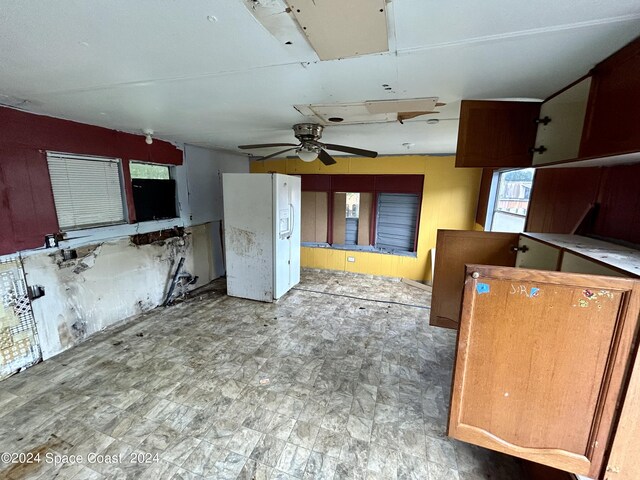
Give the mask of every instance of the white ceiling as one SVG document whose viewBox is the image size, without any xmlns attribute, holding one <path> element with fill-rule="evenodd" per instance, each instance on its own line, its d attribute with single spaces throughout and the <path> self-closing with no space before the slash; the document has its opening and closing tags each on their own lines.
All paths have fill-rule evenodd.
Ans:
<svg viewBox="0 0 640 480">
<path fill-rule="evenodd" d="M 292 105 L 438 96 L 447 106 L 437 108 L 442 113 L 397 124 L 328 126 L 323 137 L 325 141 L 377 150 L 382 154 L 407 153 L 450 153 L 455 151 L 459 106 L 462 98 L 544 98 L 587 72 L 597 62 L 633 39 L 640 31 L 640 2 L 636 0 L 494 0 L 478 1 L 393 0 L 388 6 L 391 52 L 348 59 L 320 62 L 301 34 L 285 24 L 291 21 L 286 13 L 271 17 L 283 27 L 271 34 L 250 12 L 242 0 L 56 0 L 0 0 L 0 95 L 0 102 L 27 100 L 22 109 L 137 133 L 150 128 L 162 139 L 234 150 L 237 144 L 293 141 L 291 125 L 306 120 Z M 426 125 L 427 118 L 440 118 L 439 125 Z M 409 151 L 402 143 L 414 143 Z M 276 0 L 260 0 L 273 5 Z M 293 45 L 283 44 L 286 37 Z"/>
</svg>

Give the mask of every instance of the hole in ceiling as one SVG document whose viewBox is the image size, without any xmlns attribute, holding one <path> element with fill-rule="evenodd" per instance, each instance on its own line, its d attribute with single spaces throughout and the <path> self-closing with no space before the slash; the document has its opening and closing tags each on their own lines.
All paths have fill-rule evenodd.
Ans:
<svg viewBox="0 0 640 480">
<path fill-rule="evenodd" d="M 381 9 L 378 11 L 382 12 L 385 10 Z"/>
<path fill-rule="evenodd" d="M 340 117 L 329 117 L 328 120 L 332 122 L 338 123 L 344 121 L 344 118 Z"/>
<path fill-rule="evenodd" d="M 389 87 L 389 84 L 382 84 L 383 87 Z"/>
<path fill-rule="evenodd" d="M 286 43 L 285 41 L 285 45 L 292 45 L 292 42 L 291 41 L 287 41 Z"/>
<path fill-rule="evenodd" d="M 300 13 L 300 9 L 295 10 L 298 12 L 296 13 Z"/>
</svg>

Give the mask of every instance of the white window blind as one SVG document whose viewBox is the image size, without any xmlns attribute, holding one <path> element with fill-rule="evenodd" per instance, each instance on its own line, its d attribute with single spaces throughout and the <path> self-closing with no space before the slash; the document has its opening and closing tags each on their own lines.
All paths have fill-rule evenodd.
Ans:
<svg viewBox="0 0 640 480">
<path fill-rule="evenodd" d="M 48 153 L 47 158 L 59 226 L 61 230 L 69 230 L 104 225 L 124 223 L 125 219 L 125 212 L 120 175 L 119 159 L 88 157 Z"/>
</svg>

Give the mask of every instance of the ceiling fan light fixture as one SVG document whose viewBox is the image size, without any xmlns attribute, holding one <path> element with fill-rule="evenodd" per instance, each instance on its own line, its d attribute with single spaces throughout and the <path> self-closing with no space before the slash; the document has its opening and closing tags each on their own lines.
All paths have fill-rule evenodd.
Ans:
<svg viewBox="0 0 640 480">
<path fill-rule="evenodd" d="M 319 154 L 318 150 L 312 147 L 308 147 L 302 146 L 295 151 L 297 155 L 302 161 L 307 162 L 311 162 L 317 159 Z"/>
</svg>

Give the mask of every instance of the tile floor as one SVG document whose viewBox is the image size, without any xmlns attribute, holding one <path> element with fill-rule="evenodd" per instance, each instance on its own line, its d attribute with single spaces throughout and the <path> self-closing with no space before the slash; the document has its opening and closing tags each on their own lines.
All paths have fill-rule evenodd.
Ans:
<svg viewBox="0 0 640 480">
<path fill-rule="evenodd" d="M 397 281 L 367 276 L 304 270 L 301 285 L 275 304 L 266 304 L 224 296 L 214 290 L 167 309 L 158 309 L 98 335 L 75 348 L 0 383 L 0 452 L 28 452 L 41 455 L 40 463 L 0 464 L 1 479 L 200 479 L 351 479 L 504 480 L 522 478 L 518 463 L 511 458 L 447 439 L 445 429 L 455 338 L 454 332 L 428 327 L 429 293 Z"/>
</svg>

